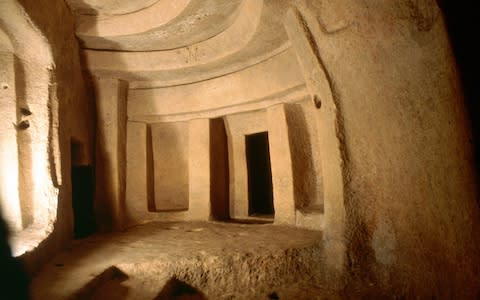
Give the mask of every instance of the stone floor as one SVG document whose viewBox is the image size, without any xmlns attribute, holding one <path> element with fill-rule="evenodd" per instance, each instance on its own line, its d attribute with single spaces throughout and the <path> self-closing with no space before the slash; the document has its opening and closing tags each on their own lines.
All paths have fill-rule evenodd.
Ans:
<svg viewBox="0 0 480 300">
<path fill-rule="evenodd" d="M 176 278 L 181 283 L 197 289 L 198 294 L 210 299 L 314 299 L 332 296 L 331 292 L 321 287 L 321 232 L 267 224 L 249 224 L 206 222 L 194 222 L 190 223 L 151 223 L 134 227 L 122 232 L 92 236 L 86 239 L 74 241 L 69 248 L 55 257 L 32 281 L 31 292 L 32 299 L 185 299 L 160 296 L 156 298 L 167 283 L 172 284 L 172 278 Z"/>
</svg>

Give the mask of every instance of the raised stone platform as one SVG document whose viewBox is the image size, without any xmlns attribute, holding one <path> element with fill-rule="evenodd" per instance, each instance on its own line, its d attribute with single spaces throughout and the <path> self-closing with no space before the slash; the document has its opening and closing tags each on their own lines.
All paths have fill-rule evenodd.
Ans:
<svg viewBox="0 0 480 300">
<path fill-rule="evenodd" d="M 33 279 L 31 293 L 32 299 L 154 299 L 170 279 L 175 278 L 192 287 L 209 299 L 313 299 L 327 297 L 332 297 L 333 293 L 322 283 L 322 232 L 268 224 L 254 224 L 203 222 L 189 222 L 187 223 L 150 223 L 134 227 L 124 232 L 99 235 L 73 242 L 70 248 L 56 256 L 52 261 L 43 268 L 37 277 Z"/>
</svg>

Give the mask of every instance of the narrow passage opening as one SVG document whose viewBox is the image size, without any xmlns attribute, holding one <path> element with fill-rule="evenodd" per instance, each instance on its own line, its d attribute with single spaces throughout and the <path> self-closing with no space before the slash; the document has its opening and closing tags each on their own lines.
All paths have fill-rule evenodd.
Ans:
<svg viewBox="0 0 480 300">
<path fill-rule="evenodd" d="M 249 216 L 268 217 L 274 217 L 273 193 L 271 169 L 269 147 L 268 132 L 262 132 L 260 133 L 252 134 L 246 136 L 246 152 L 248 176 L 249 211 Z"/>
<path fill-rule="evenodd" d="M 93 167 L 90 165 L 80 165 L 82 145 L 72 142 L 71 148 L 72 156 L 71 176 L 72 190 L 72 202 L 74 218 L 74 238 L 82 238 L 94 233 L 96 229 L 94 215 L 94 178 Z"/>
</svg>

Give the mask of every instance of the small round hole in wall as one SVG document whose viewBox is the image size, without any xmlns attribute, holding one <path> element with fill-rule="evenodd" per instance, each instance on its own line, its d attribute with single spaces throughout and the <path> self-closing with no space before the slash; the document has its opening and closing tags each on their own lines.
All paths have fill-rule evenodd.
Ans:
<svg viewBox="0 0 480 300">
<path fill-rule="evenodd" d="M 23 108 L 20 108 L 20 110 L 21 114 L 25 116 L 29 116 L 33 114 L 32 113 L 28 108 L 21 107 Z"/>
<path fill-rule="evenodd" d="M 9 88 L 9 85 L 6 83 L 2 83 L 1 86 L 1 88 L 5 90 Z"/>
<path fill-rule="evenodd" d="M 318 96 L 314 95 L 316 96 L 313 96 L 313 100 L 316 108 L 319 109 L 321 108 L 322 104 L 322 103 Z"/>
</svg>

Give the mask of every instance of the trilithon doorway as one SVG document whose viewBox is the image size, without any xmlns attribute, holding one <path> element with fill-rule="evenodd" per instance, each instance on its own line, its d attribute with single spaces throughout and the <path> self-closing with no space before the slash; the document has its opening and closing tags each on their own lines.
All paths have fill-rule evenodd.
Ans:
<svg viewBox="0 0 480 300">
<path fill-rule="evenodd" d="M 268 132 L 261 132 L 256 134 L 246 135 L 245 138 L 246 152 L 248 176 L 248 193 L 249 197 L 248 206 L 248 210 L 249 216 L 270 217 L 274 217 L 273 192 L 270 158 Z"/>
</svg>

